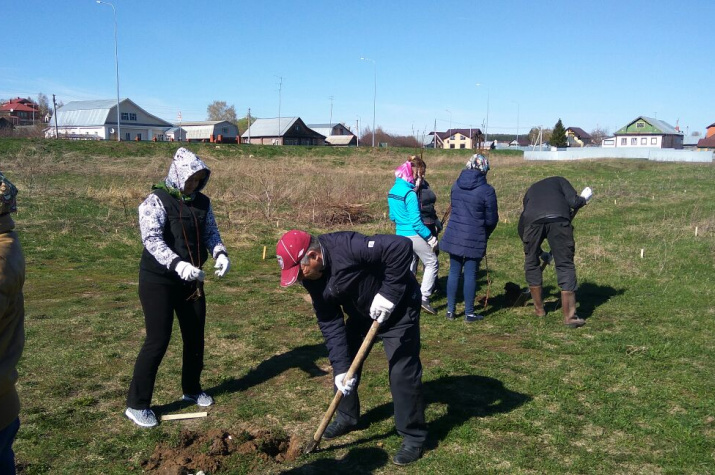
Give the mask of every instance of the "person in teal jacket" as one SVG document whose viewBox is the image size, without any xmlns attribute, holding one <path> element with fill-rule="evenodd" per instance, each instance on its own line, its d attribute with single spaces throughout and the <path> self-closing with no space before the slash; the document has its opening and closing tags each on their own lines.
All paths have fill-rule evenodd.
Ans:
<svg viewBox="0 0 715 475">
<path fill-rule="evenodd" d="M 413 260 L 413 271 L 416 270 L 417 257 L 423 262 L 424 272 L 421 284 L 422 308 L 430 314 L 437 314 L 430 302 L 430 298 L 438 272 L 438 262 L 435 250 L 438 240 L 424 224 L 421 217 L 419 202 L 415 189 L 415 182 L 419 165 L 418 161 L 424 163 L 419 157 L 413 156 L 395 170 L 395 183 L 388 193 L 389 218 L 396 224 L 396 234 L 410 239 L 413 244 L 413 251 L 415 256 Z"/>
</svg>

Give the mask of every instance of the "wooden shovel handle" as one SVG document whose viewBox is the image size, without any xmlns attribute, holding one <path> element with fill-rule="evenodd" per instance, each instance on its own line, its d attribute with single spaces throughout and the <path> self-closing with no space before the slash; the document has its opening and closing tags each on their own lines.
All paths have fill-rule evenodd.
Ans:
<svg viewBox="0 0 715 475">
<path fill-rule="evenodd" d="M 379 328 L 379 323 L 375 320 L 372 324 L 369 331 L 364 339 L 360 348 L 343 380 L 343 384 L 351 379 L 361 366 L 373 342 Z M 343 396 L 342 392 L 338 390 L 335 395 L 328 409 L 323 417 L 319 426 L 313 437 L 314 447 L 319 443 Z"/>
</svg>

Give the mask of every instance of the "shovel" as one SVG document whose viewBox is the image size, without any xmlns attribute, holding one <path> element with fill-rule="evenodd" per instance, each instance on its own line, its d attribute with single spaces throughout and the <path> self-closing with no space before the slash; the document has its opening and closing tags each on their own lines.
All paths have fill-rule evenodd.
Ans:
<svg viewBox="0 0 715 475">
<path fill-rule="evenodd" d="M 377 333 L 380 324 L 376 321 L 374 321 L 350 367 L 347 372 L 343 382 L 348 381 L 353 378 L 354 374 L 358 371 L 367 355 Z M 307 446 L 304 451 L 306 455 L 316 449 L 319 443 L 343 396 L 342 391 L 337 391 L 328 409 L 323 417 L 319 426 L 313 437 L 313 439 Z"/>
</svg>

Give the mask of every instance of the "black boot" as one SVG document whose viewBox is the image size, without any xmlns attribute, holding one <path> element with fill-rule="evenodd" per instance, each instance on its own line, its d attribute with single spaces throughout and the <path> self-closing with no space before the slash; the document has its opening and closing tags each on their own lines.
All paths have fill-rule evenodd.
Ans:
<svg viewBox="0 0 715 475">
<path fill-rule="evenodd" d="M 330 440 L 338 437 L 348 433 L 355 429 L 355 425 L 350 425 L 339 420 L 335 420 L 326 428 L 323 434 L 322 438 L 326 440 Z"/>
<path fill-rule="evenodd" d="M 410 446 L 403 442 L 400 448 L 393 458 L 393 463 L 397 465 L 402 466 L 407 465 L 417 460 L 422 456 L 423 452 L 423 448 Z"/>
</svg>

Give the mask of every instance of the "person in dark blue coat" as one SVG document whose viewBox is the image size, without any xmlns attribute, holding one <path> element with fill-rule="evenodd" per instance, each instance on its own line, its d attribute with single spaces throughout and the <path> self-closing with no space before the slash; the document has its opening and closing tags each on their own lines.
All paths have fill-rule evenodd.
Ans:
<svg viewBox="0 0 715 475">
<path fill-rule="evenodd" d="M 365 236 L 354 232 L 335 232 L 316 237 L 298 229 L 283 234 L 276 247 L 276 253 L 281 270 L 281 286 L 288 286 L 299 281 L 310 294 L 316 316 L 328 350 L 328 356 L 333 369 L 335 390 L 343 393 L 335 420 L 325 430 L 323 439 L 333 439 L 354 430 L 358 423 L 360 408 L 357 390 L 360 372 L 351 380 L 343 381 L 354 358 L 373 321 L 377 320 L 381 324 L 377 333 L 383 342 L 389 365 L 389 379 L 397 431 L 403 438 L 401 447 L 393 458 L 394 464 L 405 465 L 415 461 L 421 457 L 427 434 L 424 411 L 419 325 L 421 301 L 420 287 L 410 268 L 413 254 L 412 243 L 407 237 L 392 235 Z"/>
<path fill-rule="evenodd" d="M 486 174 L 490 168 L 488 158 L 476 153 L 469 160 L 451 190 L 451 214 L 439 247 L 450 255 L 450 266 L 447 285 L 447 318 L 451 320 L 455 319 L 456 299 L 460 275 L 464 269 L 464 280 L 463 289 L 465 309 L 465 322 L 472 322 L 483 319 L 481 315 L 476 314 L 474 309 L 477 275 L 481 259 L 485 256 L 488 238 L 496 227 L 499 219 L 496 194 L 494 188 L 486 182 Z"/>
</svg>

